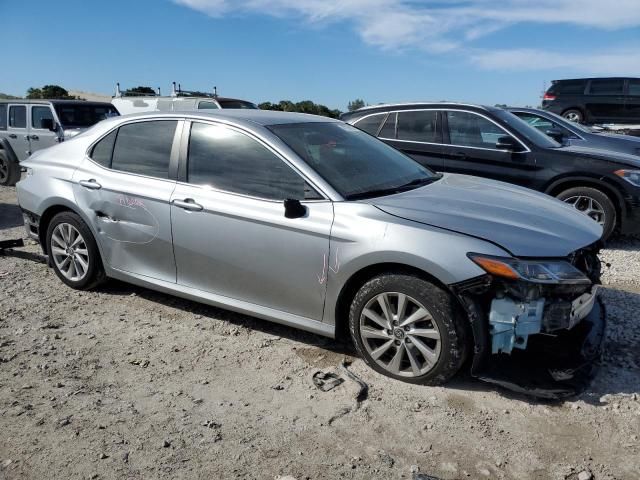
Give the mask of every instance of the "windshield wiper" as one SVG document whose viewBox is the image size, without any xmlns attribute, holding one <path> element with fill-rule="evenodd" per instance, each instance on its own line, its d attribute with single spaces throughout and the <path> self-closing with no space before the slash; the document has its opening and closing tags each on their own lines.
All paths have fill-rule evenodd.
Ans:
<svg viewBox="0 0 640 480">
<path fill-rule="evenodd" d="M 409 190 L 432 183 L 442 178 L 442 174 L 437 173 L 430 177 L 426 177 L 415 179 L 407 183 L 397 186 L 371 190 L 352 194 L 346 196 L 346 200 L 354 200 L 371 198 L 398 193 Z"/>
</svg>

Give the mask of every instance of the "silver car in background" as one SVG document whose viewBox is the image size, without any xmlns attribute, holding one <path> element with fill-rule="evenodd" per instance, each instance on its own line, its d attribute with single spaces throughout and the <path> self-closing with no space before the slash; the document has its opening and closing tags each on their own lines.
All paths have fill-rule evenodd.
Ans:
<svg viewBox="0 0 640 480">
<path fill-rule="evenodd" d="M 470 357 L 476 366 L 486 357 L 526 349 L 529 340 L 571 331 L 603 313 L 594 284 L 599 282 L 598 242 L 601 226 L 552 197 L 504 183 L 462 175 L 436 174 L 386 144 L 349 125 L 325 118 L 293 113 L 239 110 L 215 112 L 153 113 L 108 119 L 73 139 L 35 154 L 22 164 L 28 171 L 16 188 L 29 235 L 38 240 L 60 280 L 76 289 L 90 289 L 109 277 L 335 338 L 349 333 L 358 352 L 372 368 L 391 377 L 414 383 L 437 384 L 449 380 Z"/>
</svg>

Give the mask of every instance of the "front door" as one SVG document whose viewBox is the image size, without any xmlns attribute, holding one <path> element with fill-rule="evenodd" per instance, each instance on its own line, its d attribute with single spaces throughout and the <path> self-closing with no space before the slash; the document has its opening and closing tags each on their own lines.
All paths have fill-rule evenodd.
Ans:
<svg viewBox="0 0 640 480">
<path fill-rule="evenodd" d="M 442 154 L 442 139 L 438 110 L 426 110 L 414 110 L 394 112 L 390 113 L 379 134 L 379 138 L 410 156 L 419 163 L 436 171 L 444 171 L 444 160 Z"/>
<path fill-rule="evenodd" d="M 333 216 L 333 205 L 312 189 L 297 172 L 269 147 L 245 132 L 220 124 L 193 122 L 189 136 L 184 182 L 179 182 L 172 196 L 171 214 L 178 284 L 230 298 L 320 321 L 322 317 L 329 264 L 329 239 Z M 306 208 L 306 214 L 299 218 L 285 218 L 284 199 L 299 199 Z"/>
<path fill-rule="evenodd" d="M 484 116 L 469 111 L 449 110 L 444 113 L 445 135 L 445 143 L 443 147 L 444 171 L 479 176 L 507 182 L 527 187 L 532 187 L 535 180 L 535 161 L 523 144 L 521 152 L 504 150 L 496 147 L 497 140 L 505 136 L 513 136 L 504 129 Z M 521 142 L 514 138 L 516 144 L 521 145 Z"/>
<path fill-rule="evenodd" d="M 171 166 L 171 158 L 177 163 L 177 125 L 183 123 L 174 120 L 137 121 L 123 125 L 98 141 L 73 174 L 73 186 L 76 201 L 91 223 L 101 247 L 104 262 L 112 268 L 134 274 L 175 283 L 176 274 L 171 235 L 170 198 L 176 185 Z"/>
<path fill-rule="evenodd" d="M 57 144 L 59 140 L 59 134 L 46 128 L 43 128 L 42 124 L 43 120 L 51 120 L 55 123 L 56 122 L 54 113 L 49 105 L 31 105 L 31 117 L 29 138 L 31 151 L 34 152 Z"/>
<path fill-rule="evenodd" d="M 9 142 L 19 161 L 25 160 L 31 153 L 29 139 L 29 134 L 27 126 L 27 106 L 23 104 L 24 105 L 9 104 L 8 109 L 7 136 Z"/>
</svg>

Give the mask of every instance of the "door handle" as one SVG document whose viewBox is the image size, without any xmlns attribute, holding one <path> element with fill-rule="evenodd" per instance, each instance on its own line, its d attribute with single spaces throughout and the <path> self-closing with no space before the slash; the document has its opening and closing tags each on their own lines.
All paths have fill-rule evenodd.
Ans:
<svg viewBox="0 0 640 480">
<path fill-rule="evenodd" d="M 92 179 L 88 180 L 80 180 L 78 183 L 82 186 L 89 189 L 94 190 L 101 189 L 101 184 L 97 183 L 95 179 Z"/>
<path fill-rule="evenodd" d="M 17 135 L 15 134 L 9 134 L 8 136 L 10 137 L 8 138 L 17 139 Z"/>
<path fill-rule="evenodd" d="M 462 152 L 454 152 L 456 153 L 451 153 L 450 156 L 451 158 L 456 159 L 463 160 L 468 158 L 467 154 Z"/>
<path fill-rule="evenodd" d="M 37 135 L 32 135 L 30 136 L 31 140 L 39 140 L 39 136 Z"/>
<path fill-rule="evenodd" d="M 191 198 L 188 198 L 184 200 L 171 200 L 173 205 L 186 210 L 193 211 L 203 211 L 203 206 L 197 203 Z"/>
</svg>

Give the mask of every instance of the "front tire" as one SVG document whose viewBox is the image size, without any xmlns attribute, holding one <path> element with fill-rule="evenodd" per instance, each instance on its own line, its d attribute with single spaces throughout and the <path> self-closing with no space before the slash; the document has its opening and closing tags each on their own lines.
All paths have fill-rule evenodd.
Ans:
<svg viewBox="0 0 640 480">
<path fill-rule="evenodd" d="M 13 186 L 19 181 L 21 176 L 21 172 L 19 164 L 13 161 L 7 156 L 6 152 L 0 150 L 0 186 Z"/>
<path fill-rule="evenodd" d="M 95 287 L 105 280 L 105 275 L 96 242 L 89 228 L 75 212 L 61 212 L 53 217 L 47 228 L 46 240 L 47 250 L 56 275 L 67 285 L 77 290 L 87 290 Z"/>
<path fill-rule="evenodd" d="M 614 231 L 616 226 L 616 210 L 614 204 L 608 196 L 599 190 L 589 187 L 575 187 L 566 190 L 557 195 L 557 198 L 571 205 L 577 210 L 598 222 L 603 228 L 603 234 L 601 238 L 604 240 L 608 239 Z"/>
<path fill-rule="evenodd" d="M 438 286 L 415 276 L 403 274 L 383 274 L 370 280 L 362 286 L 353 299 L 349 315 L 349 329 L 357 351 L 371 368 L 389 377 L 411 383 L 430 385 L 444 384 L 459 371 L 467 356 L 467 318 L 450 294 Z"/>
</svg>

